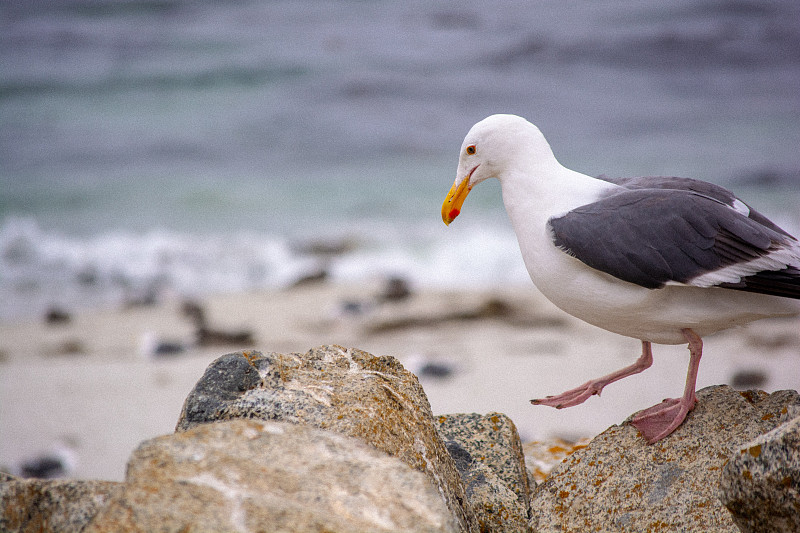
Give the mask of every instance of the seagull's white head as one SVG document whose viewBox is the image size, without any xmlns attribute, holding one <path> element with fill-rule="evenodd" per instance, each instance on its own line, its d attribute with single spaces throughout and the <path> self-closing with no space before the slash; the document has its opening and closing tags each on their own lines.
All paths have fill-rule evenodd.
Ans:
<svg viewBox="0 0 800 533">
<path fill-rule="evenodd" d="M 497 114 L 488 117 L 475 124 L 469 131 L 462 144 L 456 178 L 442 206 L 442 219 L 448 226 L 459 214 L 463 203 L 472 188 L 477 184 L 489 178 L 497 178 L 502 181 L 503 176 L 524 164 L 532 162 L 556 162 L 550 146 L 538 128 L 523 118 L 515 115 Z"/>
</svg>

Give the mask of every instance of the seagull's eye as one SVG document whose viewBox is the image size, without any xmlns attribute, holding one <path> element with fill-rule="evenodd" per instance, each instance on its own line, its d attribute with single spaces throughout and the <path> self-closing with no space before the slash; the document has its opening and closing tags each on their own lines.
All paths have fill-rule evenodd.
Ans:
<svg viewBox="0 0 800 533">
<path fill-rule="evenodd" d="M 473 155 L 476 153 L 476 149 L 475 145 L 471 145 L 466 147 L 466 153 L 469 155 Z"/>
</svg>

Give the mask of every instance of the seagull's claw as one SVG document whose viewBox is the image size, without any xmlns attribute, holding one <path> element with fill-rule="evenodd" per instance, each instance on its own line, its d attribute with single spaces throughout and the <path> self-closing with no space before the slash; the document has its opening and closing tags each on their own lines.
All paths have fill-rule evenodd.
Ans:
<svg viewBox="0 0 800 533">
<path fill-rule="evenodd" d="M 669 435 L 679 427 L 696 403 L 696 398 L 687 399 L 669 398 L 658 404 L 640 412 L 631 420 L 631 424 L 636 427 L 649 444 L 653 444 Z"/>
<path fill-rule="evenodd" d="M 543 405 L 552 407 L 559 409 L 570 407 L 581 404 L 593 395 L 600 395 L 607 382 L 602 380 L 593 380 L 575 388 L 558 395 L 548 396 L 544 398 L 531 400 L 532 405 Z"/>
</svg>

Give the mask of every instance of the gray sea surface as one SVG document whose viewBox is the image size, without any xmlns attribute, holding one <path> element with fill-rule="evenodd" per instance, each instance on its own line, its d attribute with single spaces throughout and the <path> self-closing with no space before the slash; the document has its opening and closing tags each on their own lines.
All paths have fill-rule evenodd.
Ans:
<svg viewBox="0 0 800 533">
<path fill-rule="evenodd" d="M 494 112 L 521 114 L 541 127 L 563 165 L 595 176 L 672 175 L 698 178 L 726 185 L 796 235 L 800 229 L 800 6 L 795 0 L 737 1 L 701 0 L 666 2 L 577 1 L 423 2 L 357 1 L 63 0 L 4 0 L 0 5 L 0 321 L 35 315 L 53 305 L 77 310 L 115 305 L 144 292 L 202 294 L 283 286 L 323 268 L 335 279 L 350 281 L 398 274 L 419 285 L 526 283 L 527 277 L 495 183 L 473 191 L 458 222 L 446 229 L 439 217 L 441 202 L 453 179 L 461 139 L 473 123 Z M 321 244 L 342 249 L 336 256 L 314 254 Z"/>
</svg>

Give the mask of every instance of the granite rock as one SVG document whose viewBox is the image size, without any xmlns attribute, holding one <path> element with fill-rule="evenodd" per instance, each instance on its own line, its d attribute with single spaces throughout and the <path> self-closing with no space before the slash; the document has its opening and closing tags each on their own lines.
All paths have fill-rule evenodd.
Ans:
<svg viewBox="0 0 800 533">
<path fill-rule="evenodd" d="M 568 456 L 578 450 L 585 448 L 592 439 L 585 438 L 574 441 L 569 441 L 556 437 L 552 437 L 544 440 L 526 442 L 523 446 L 523 451 L 527 468 L 533 481 L 532 488 L 546 479 L 552 470 L 565 460 Z"/>
<path fill-rule="evenodd" d="M 225 355 L 213 362 L 186 399 L 176 430 L 184 431 L 200 424 L 222 420 L 244 419 L 276 420 L 305 424 L 359 438 L 426 474 L 441 493 L 463 531 L 478 531 L 478 524 L 471 506 L 466 499 L 464 487 L 454 462 L 437 433 L 427 398 L 416 377 L 391 356 L 376 357 L 363 351 L 335 346 L 323 346 L 304 353 L 280 354 L 276 353 L 242 352 Z"/>
<path fill-rule="evenodd" d="M 744 444 L 733 455 L 722 471 L 720 499 L 732 514 L 734 521 L 741 531 L 749 533 L 792 533 L 800 531 L 800 417 L 796 417 L 771 431 Z"/>
<path fill-rule="evenodd" d="M 783 410 L 800 402 L 800 396 L 794 391 L 779 391 L 770 395 L 755 391 L 738 392 L 727 386 L 707 387 L 697 393 L 699 402 L 683 424 L 669 437 L 648 446 L 628 419 L 622 426 L 613 426 L 592 440 L 588 446 L 567 457 L 534 492 L 531 503 L 532 512 L 531 527 L 536 532 L 636 531 L 708 531 L 733 533 L 738 531 L 729 511 L 718 501 L 717 494 L 721 471 L 729 456 L 746 442 L 774 428 Z"/>
<path fill-rule="evenodd" d="M 85 531 L 89 533 L 117 532 L 184 531 L 344 532 L 359 531 L 384 532 L 458 532 L 458 524 L 437 490 L 425 475 L 360 440 L 309 426 L 274 421 L 234 420 L 202 425 L 186 431 L 145 441 L 134 452 L 128 464 L 124 489 L 111 497 L 107 506 L 98 513 Z"/>
<path fill-rule="evenodd" d="M 123 488 L 121 483 L 102 481 L 17 479 L 8 475 L 3 475 L 0 481 L 0 531 L 13 531 L 21 533 L 48 531 L 75 533 L 81 532 L 95 515 L 109 500 Z"/>
<path fill-rule="evenodd" d="M 482 531 L 525 531 L 530 517 L 529 501 L 530 491 L 521 442 L 516 428 L 510 418 L 500 413 L 481 414 L 444 414 L 435 418 L 438 431 L 455 462 L 466 488 L 466 494 L 475 511 Z"/>
</svg>

